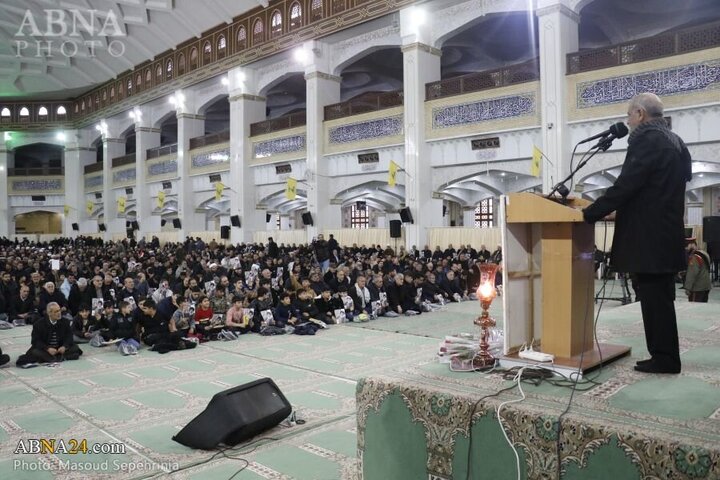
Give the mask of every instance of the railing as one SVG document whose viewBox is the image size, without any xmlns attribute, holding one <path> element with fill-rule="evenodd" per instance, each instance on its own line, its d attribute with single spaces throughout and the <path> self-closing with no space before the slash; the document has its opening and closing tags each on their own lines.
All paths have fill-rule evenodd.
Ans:
<svg viewBox="0 0 720 480">
<path fill-rule="evenodd" d="M 112 158 L 112 166 L 113 168 L 135 163 L 136 161 L 136 153 L 132 153 L 123 156 Z"/>
<path fill-rule="evenodd" d="M 148 160 L 162 156 L 167 155 L 178 152 L 178 147 L 177 143 L 164 146 L 147 149 L 146 153 L 147 153 L 146 159 Z"/>
<path fill-rule="evenodd" d="M 446 97 L 512 85 L 540 80 L 539 59 L 535 58 L 529 61 L 496 69 L 478 72 L 446 79 L 426 84 L 426 101 Z"/>
<path fill-rule="evenodd" d="M 97 162 L 92 164 L 84 166 L 84 174 L 94 173 L 97 172 L 101 172 L 103 169 L 103 162 Z"/>
<path fill-rule="evenodd" d="M 403 90 L 386 92 L 370 92 L 360 95 L 345 102 L 329 105 L 324 108 L 324 120 L 331 120 L 369 112 L 378 111 L 384 109 L 403 105 Z"/>
<path fill-rule="evenodd" d="M 250 129 L 251 129 L 250 136 L 256 136 L 271 133 L 282 130 L 306 125 L 306 112 L 298 112 L 279 117 L 251 124 Z"/>
<path fill-rule="evenodd" d="M 61 167 L 18 167 L 14 168 L 8 168 L 8 176 L 15 176 L 19 177 L 30 176 L 55 176 L 64 174 L 64 169 Z"/>
<path fill-rule="evenodd" d="M 720 46 L 720 21 L 665 34 L 595 49 L 572 53 L 567 55 L 567 74 L 572 74 L 634 63 L 686 53 Z"/>
<path fill-rule="evenodd" d="M 230 131 L 228 130 L 203 136 L 199 137 L 191 138 L 189 144 L 191 150 L 202 147 L 216 144 L 226 142 L 230 140 Z"/>
</svg>

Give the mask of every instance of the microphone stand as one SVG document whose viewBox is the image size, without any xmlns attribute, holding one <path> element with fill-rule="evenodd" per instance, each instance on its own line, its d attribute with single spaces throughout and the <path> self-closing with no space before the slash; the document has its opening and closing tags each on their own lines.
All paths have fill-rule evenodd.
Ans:
<svg viewBox="0 0 720 480">
<path fill-rule="evenodd" d="M 590 155 L 579 162 L 575 169 L 563 180 L 560 183 L 556 184 L 552 191 L 545 197 L 552 200 L 555 193 L 560 193 L 562 199 L 561 203 L 566 203 L 569 190 L 565 185 L 565 183 L 572 179 L 579 170 L 588 163 L 588 161 L 600 151 L 605 152 L 611 146 L 613 141 L 616 138 L 613 134 L 600 139 L 597 144 L 592 147 L 589 151 L 593 151 Z"/>
</svg>

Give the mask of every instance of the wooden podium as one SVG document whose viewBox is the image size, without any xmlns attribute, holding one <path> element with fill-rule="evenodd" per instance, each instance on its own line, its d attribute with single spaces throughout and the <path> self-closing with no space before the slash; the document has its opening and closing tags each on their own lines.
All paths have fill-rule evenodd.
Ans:
<svg viewBox="0 0 720 480">
<path fill-rule="evenodd" d="M 517 353 L 523 344 L 529 345 L 534 338 L 540 350 L 555 355 L 555 365 L 584 372 L 630 353 L 630 347 L 594 343 L 594 226 L 584 222 L 581 209 L 591 203 L 582 199 L 570 199 L 564 204 L 530 193 L 517 193 L 501 197 L 500 213 L 503 254 L 503 305 L 505 325 L 504 355 L 510 359 L 517 359 Z"/>
</svg>

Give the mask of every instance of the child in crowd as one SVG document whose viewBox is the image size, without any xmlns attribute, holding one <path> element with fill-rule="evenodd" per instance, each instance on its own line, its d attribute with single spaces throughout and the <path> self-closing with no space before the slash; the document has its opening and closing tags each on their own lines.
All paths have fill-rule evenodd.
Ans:
<svg viewBox="0 0 720 480">
<path fill-rule="evenodd" d="M 252 318 L 245 315 L 245 301 L 243 297 L 237 294 L 233 299 L 233 306 L 227 311 L 225 321 L 225 329 L 237 334 L 244 334 L 250 332 L 252 325 Z"/>
<path fill-rule="evenodd" d="M 280 302 L 275 310 L 275 317 L 276 325 L 282 328 L 288 325 L 294 326 L 297 322 L 297 318 L 295 310 L 292 304 L 291 295 L 287 292 L 283 292 L 280 296 Z"/>
<path fill-rule="evenodd" d="M 90 309 L 87 304 L 81 304 L 78 311 L 78 314 L 73 318 L 72 325 L 73 338 L 76 343 L 88 343 L 90 340 L 96 333 L 99 328 L 97 320 L 90 315 Z"/>
<path fill-rule="evenodd" d="M 109 334 L 112 339 L 121 339 L 117 346 L 118 351 L 125 355 L 133 355 L 137 354 L 140 344 L 137 338 L 137 324 L 135 318 L 132 314 L 133 306 L 128 302 L 124 301 L 120 301 L 118 305 L 120 310 L 113 317 L 110 323 Z"/>
</svg>

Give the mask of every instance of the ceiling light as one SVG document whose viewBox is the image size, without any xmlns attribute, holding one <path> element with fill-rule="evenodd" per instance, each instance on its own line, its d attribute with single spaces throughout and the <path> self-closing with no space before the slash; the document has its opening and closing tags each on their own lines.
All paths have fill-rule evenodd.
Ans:
<svg viewBox="0 0 720 480">
<path fill-rule="evenodd" d="M 309 55 L 307 51 L 302 47 L 298 47 L 294 52 L 293 55 L 295 60 L 299 63 L 303 64 L 303 65 L 307 64 L 307 63 L 309 59 Z"/>
<path fill-rule="evenodd" d="M 426 23 L 426 13 L 424 9 L 417 7 L 413 7 L 411 13 L 411 20 L 414 27 L 418 27 Z"/>
<path fill-rule="evenodd" d="M 697 177 L 701 177 L 701 179 L 704 175 L 705 174 L 701 173 L 697 175 L 699 176 Z"/>
<path fill-rule="evenodd" d="M 174 95 L 170 97 L 169 98 L 169 103 L 173 105 L 176 105 L 177 102 L 175 97 Z"/>
<path fill-rule="evenodd" d="M 223 77 L 221 80 L 222 85 L 224 86 L 228 86 L 229 84 L 229 79 L 227 77 Z"/>
<path fill-rule="evenodd" d="M 130 111 L 129 113 L 129 117 L 132 119 L 135 119 L 135 113 L 134 111 Z"/>
<path fill-rule="evenodd" d="M 11 141 L 12 139 L 11 133 L 9 132 L 4 132 L 4 141 Z"/>
<path fill-rule="evenodd" d="M 64 132 L 58 132 L 56 135 L 56 140 L 60 141 L 61 142 L 65 142 L 66 138 L 66 136 Z"/>
</svg>

